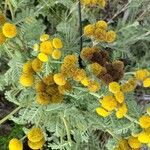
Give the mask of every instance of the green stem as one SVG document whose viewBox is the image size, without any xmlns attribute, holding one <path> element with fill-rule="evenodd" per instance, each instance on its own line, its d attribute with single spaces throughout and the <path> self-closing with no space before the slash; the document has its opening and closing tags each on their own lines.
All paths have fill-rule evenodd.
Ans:
<svg viewBox="0 0 150 150">
<path fill-rule="evenodd" d="M 27 137 L 27 136 L 26 135 L 19 140 L 22 141 Z"/>
<path fill-rule="evenodd" d="M 12 115 L 13 115 L 22 107 L 20 106 L 18 107 L 9 114 L 6 116 L 1 120 L 0 119 L 0 124 L 4 123 L 4 122 L 12 117 Z"/>
<path fill-rule="evenodd" d="M 67 136 L 68 142 L 71 148 L 72 145 L 72 142 L 69 129 L 67 125 L 67 123 L 64 117 L 62 119 L 65 127 L 66 129 Z"/>
</svg>

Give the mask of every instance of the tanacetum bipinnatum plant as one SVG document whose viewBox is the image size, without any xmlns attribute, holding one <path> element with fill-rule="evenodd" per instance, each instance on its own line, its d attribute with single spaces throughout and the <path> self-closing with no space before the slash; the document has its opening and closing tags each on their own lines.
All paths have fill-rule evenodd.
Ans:
<svg viewBox="0 0 150 150">
<path fill-rule="evenodd" d="M 150 18 L 148 17 L 150 5 L 149 0 L 112 1 L 108 0 L 66 0 L 62 1 L 50 0 L 45 1 L 29 0 L 5 0 L 0 5 L 0 65 L 2 69 L 0 69 L 0 90 L 5 93 L 5 99 L 15 104 L 16 108 L 9 114 L 0 120 L 0 124 L 3 124 L 6 120 L 10 119 L 23 127 L 24 135 L 21 139 L 17 134 L 8 143 L 7 149 L 12 150 L 21 150 L 25 149 L 40 150 L 49 150 L 53 149 L 64 150 L 139 150 L 150 147 L 150 64 L 149 58 L 150 28 Z"/>
</svg>

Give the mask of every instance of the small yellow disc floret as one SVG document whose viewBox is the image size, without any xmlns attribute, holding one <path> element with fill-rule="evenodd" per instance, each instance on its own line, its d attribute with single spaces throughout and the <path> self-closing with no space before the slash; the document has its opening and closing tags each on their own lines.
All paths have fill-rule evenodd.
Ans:
<svg viewBox="0 0 150 150">
<path fill-rule="evenodd" d="M 103 117 L 106 117 L 110 115 L 110 114 L 111 113 L 106 110 L 102 108 L 99 107 L 97 108 L 96 109 L 97 114 Z"/>
<path fill-rule="evenodd" d="M 150 116 L 146 115 L 142 116 L 139 120 L 140 126 L 143 128 L 149 128 L 150 126 Z"/>
<path fill-rule="evenodd" d="M 150 78 L 146 78 L 143 82 L 143 86 L 146 88 L 150 87 Z"/>
<path fill-rule="evenodd" d="M 128 140 L 128 142 L 131 148 L 132 148 L 136 149 L 141 147 L 142 145 L 139 141 L 137 137 L 135 137 L 131 136 Z"/>
<path fill-rule="evenodd" d="M 9 150 L 23 150 L 23 145 L 21 141 L 15 138 L 14 138 L 10 140 L 9 143 Z"/>
<path fill-rule="evenodd" d="M 84 27 L 84 35 L 88 37 L 90 37 L 94 35 L 95 27 L 94 25 L 90 24 Z"/>
<path fill-rule="evenodd" d="M 43 54 L 44 53 L 48 55 L 52 54 L 53 48 L 51 41 L 45 41 L 41 43 L 40 46 L 40 50 Z"/>
<path fill-rule="evenodd" d="M 62 39 L 56 38 L 53 39 L 53 44 L 54 48 L 59 49 L 61 49 L 63 46 L 63 44 L 61 40 Z"/>
<path fill-rule="evenodd" d="M 143 80 L 147 78 L 150 74 L 148 70 L 146 69 L 143 69 L 139 70 L 135 72 L 135 76 L 137 80 Z"/>
<path fill-rule="evenodd" d="M 43 42 L 48 40 L 49 39 L 49 35 L 47 34 L 42 34 L 40 38 L 40 42 L 41 40 Z"/>
<path fill-rule="evenodd" d="M 55 49 L 52 53 L 52 58 L 56 60 L 60 59 L 61 55 L 61 51 L 57 49 Z"/>
<path fill-rule="evenodd" d="M 43 63 L 37 58 L 35 58 L 32 62 L 32 67 L 35 72 L 40 72 L 42 69 Z"/>
<path fill-rule="evenodd" d="M 106 30 L 107 30 L 108 26 L 106 22 L 103 20 L 101 20 L 96 23 L 96 28 L 100 28 Z"/>
<path fill-rule="evenodd" d="M 117 82 L 111 82 L 109 85 L 109 91 L 113 93 L 115 93 L 119 92 L 121 87 L 120 86 Z"/>
<path fill-rule="evenodd" d="M 65 85 L 66 84 L 66 80 L 64 76 L 60 73 L 56 74 L 54 76 L 54 82 L 58 85 Z"/>
<path fill-rule="evenodd" d="M 39 128 L 37 127 L 32 128 L 30 131 L 29 131 L 27 135 L 28 139 L 32 142 L 38 142 L 44 138 L 43 131 Z"/>
<path fill-rule="evenodd" d="M 43 146 L 45 142 L 44 138 L 39 141 L 37 142 L 30 142 L 32 141 L 28 140 L 28 145 L 31 149 L 36 150 L 41 149 Z"/>
<path fill-rule="evenodd" d="M 48 60 L 48 56 L 44 53 L 40 53 L 39 52 L 38 57 L 41 62 L 47 62 Z"/>
<path fill-rule="evenodd" d="M 16 36 L 17 34 L 17 30 L 15 25 L 10 23 L 5 23 L 2 28 L 3 34 L 6 36 L 4 37 L 12 38 Z"/>
<path fill-rule="evenodd" d="M 112 31 L 108 31 L 106 34 L 106 42 L 111 43 L 115 41 L 117 36 L 115 32 L 111 30 Z"/>
</svg>

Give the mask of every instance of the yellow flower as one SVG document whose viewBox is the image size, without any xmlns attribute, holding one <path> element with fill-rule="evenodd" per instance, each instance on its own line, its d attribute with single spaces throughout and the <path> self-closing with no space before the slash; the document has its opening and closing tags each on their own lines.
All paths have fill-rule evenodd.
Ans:
<svg viewBox="0 0 150 150">
<path fill-rule="evenodd" d="M 138 140 L 142 143 L 150 143 L 150 128 L 146 129 L 146 130 L 141 132 L 138 137 Z"/>
<path fill-rule="evenodd" d="M 86 73 L 84 69 L 77 69 L 74 74 L 73 77 L 73 78 L 75 81 L 79 81 L 83 80 L 86 76 Z"/>
<path fill-rule="evenodd" d="M 15 138 L 14 138 L 10 140 L 9 143 L 9 150 L 23 150 L 23 145 L 21 141 Z"/>
<path fill-rule="evenodd" d="M 56 73 L 58 74 L 55 74 L 53 78 L 54 78 L 54 82 L 58 85 L 65 85 L 66 84 L 66 80 L 64 76 L 60 73 Z"/>
<path fill-rule="evenodd" d="M 106 0 L 98 0 L 97 3 L 101 8 L 104 8 L 106 5 Z"/>
<path fill-rule="evenodd" d="M 150 116 L 146 115 L 143 115 L 139 120 L 140 126 L 143 128 L 149 128 L 150 126 Z"/>
<path fill-rule="evenodd" d="M 115 32 L 111 30 L 107 32 L 106 35 L 106 42 L 111 43 L 115 41 L 117 36 Z"/>
<path fill-rule="evenodd" d="M 36 127 L 35 127 L 31 129 L 27 134 L 28 139 L 32 142 L 38 142 L 44 138 L 43 132 L 40 128 Z"/>
<path fill-rule="evenodd" d="M 34 81 L 34 76 L 31 74 L 27 74 L 23 73 L 20 77 L 20 82 L 23 86 L 28 87 L 32 86 L 32 85 Z"/>
<path fill-rule="evenodd" d="M 64 63 L 69 64 L 67 63 L 71 64 L 74 64 L 78 62 L 78 59 L 76 55 L 67 55 L 64 59 Z"/>
<path fill-rule="evenodd" d="M 51 98 L 47 93 L 43 92 L 39 92 L 38 94 L 37 92 L 36 100 L 39 105 L 48 105 L 50 102 Z"/>
<path fill-rule="evenodd" d="M 37 142 L 30 142 L 32 141 L 28 140 L 28 146 L 32 149 L 33 149 L 37 150 L 42 148 L 45 142 L 44 138 L 39 141 Z"/>
<path fill-rule="evenodd" d="M 85 5 L 90 5 L 91 0 L 81 0 L 81 3 Z"/>
<path fill-rule="evenodd" d="M 99 107 L 97 108 L 96 109 L 97 114 L 103 117 L 106 117 L 110 115 L 112 113 L 110 112 L 109 112 L 106 110 L 102 108 Z"/>
<path fill-rule="evenodd" d="M 131 148 L 138 149 L 136 148 L 141 148 L 142 144 L 140 143 L 137 137 L 135 137 L 131 136 L 128 140 L 128 142 Z"/>
<path fill-rule="evenodd" d="M 150 78 L 146 78 L 143 82 L 143 86 L 147 88 L 148 87 L 150 87 Z"/>
<path fill-rule="evenodd" d="M 97 4 L 97 0 L 91 0 L 91 5 L 96 5 Z"/>
<path fill-rule="evenodd" d="M 43 81 L 40 81 L 35 84 L 35 88 L 37 92 L 44 92 L 45 90 L 46 85 L 45 85 Z"/>
<path fill-rule="evenodd" d="M 62 39 L 56 38 L 53 39 L 53 44 L 54 48 L 59 49 L 61 49 L 63 46 L 63 44 L 61 40 Z"/>
<path fill-rule="evenodd" d="M 90 37 L 94 35 L 95 27 L 94 25 L 90 24 L 84 27 L 84 35 L 88 37 Z"/>
<path fill-rule="evenodd" d="M 35 58 L 32 62 L 32 67 L 35 72 L 40 72 L 42 69 L 43 63 L 37 58 Z"/>
<path fill-rule="evenodd" d="M 43 79 L 43 82 L 47 85 L 51 85 L 55 83 L 53 78 L 53 74 L 51 72 L 47 77 L 46 75 Z"/>
<path fill-rule="evenodd" d="M 99 82 L 95 81 L 90 81 L 90 83 L 88 85 L 88 90 L 91 92 L 96 92 L 100 89 L 100 85 Z"/>
<path fill-rule="evenodd" d="M 26 62 L 23 66 L 23 73 L 28 74 L 34 73 L 33 72 L 32 65 L 32 61 L 30 61 Z"/>
<path fill-rule="evenodd" d="M 57 60 L 60 59 L 61 55 L 61 51 L 57 49 L 55 49 L 52 53 L 52 58 Z"/>
<path fill-rule="evenodd" d="M 88 86 L 90 82 L 90 78 L 88 77 L 86 77 L 81 80 L 81 84 L 85 86 Z"/>
<path fill-rule="evenodd" d="M 137 80 L 143 80 L 147 78 L 150 74 L 148 70 L 146 69 L 141 69 L 143 70 L 139 70 L 135 72 L 135 76 Z"/>
<path fill-rule="evenodd" d="M 36 42 L 33 46 L 33 50 L 36 51 L 40 50 L 39 49 L 39 46 Z"/>
<path fill-rule="evenodd" d="M 110 95 L 105 95 L 107 96 L 104 96 L 102 100 L 100 102 L 103 108 L 104 108 L 109 111 L 110 111 L 114 110 L 117 106 L 117 103 L 114 97 Z"/>
<path fill-rule="evenodd" d="M 106 30 L 99 28 L 97 28 L 94 33 L 94 38 L 97 40 L 101 42 L 105 41 L 107 32 L 106 31 Z"/>
<path fill-rule="evenodd" d="M 6 39 L 1 29 L 0 32 L 0 45 L 2 45 L 6 40 Z"/>
<path fill-rule="evenodd" d="M 39 53 L 38 56 L 39 60 L 43 62 L 47 62 L 48 60 L 48 56 L 44 53 Z"/>
<path fill-rule="evenodd" d="M 72 87 L 70 83 L 68 81 L 65 85 L 59 86 L 58 87 L 59 93 L 63 95 L 67 92 L 71 91 L 72 89 Z"/>
<path fill-rule="evenodd" d="M 120 91 L 114 94 L 114 95 L 116 99 L 119 103 L 123 103 L 124 101 L 124 93 Z"/>
<path fill-rule="evenodd" d="M 5 16 L 1 13 L 0 14 L 0 25 L 3 25 L 6 21 L 6 20 Z"/>
<path fill-rule="evenodd" d="M 92 72 L 95 76 L 99 75 L 103 68 L 100 64 L 96 63 L 93 63 L 89 65 L 89 67 Z"/>
<path fill-rule="evenodd" d="M 16 36 L 17 35 L 17 31 L 16 26 L 10 23 L 5 23 L 2 28 L 3 34 L 6 36 L 4 37 L 12 38 Z"/>
<path fill-rule="evenodd" d="M 40 50 L 43 54 L 44 53 L 48 55 L 52 54 L 53 49 L 53 45 L 52 45 L 51 41 L 45 41 L 41 43 L 40 46 Z"/>
<path fill-rule="evenodd" d="M 127 107 L 125 103 L 123 104 L 122 104 L 121 108 L 120 106 L 116 113 L 116 117 L 120 119 L 124 117 L 125 114 L 126 116 L 127 111 Z"/>
<path fill-rule="evenodd" d="M 109 83 L 109 91 L 113 93 L 115 93 L 120 92 L 120 88 L 121 88 L 119 84 L 116 82 L 113 82 Z"/>
<path fill-rule="evenodd" d="M 55 93 L 57 94 L 52 95 L 52 103 L 61 103 L 63 100 L 63 95 L 59 93 Z"/>
<path fill-rule="evenodd" d="M 43 42 L 48 40 L 49 39 L 49 35 L 47 34 L 42 34 L 40 37 L 40 41 L 42 41 Z"/>
<path fill-rule="evenodd" d="M 122 150 L 130 150 L 130 148 L 128 144 L 128 141 L 125 139 L 121 139 L 118 144 L 119 148 Z"/>
<path fill-rule="evenodd" d="M 100 28 L 104 30 L 107 30 L 108 26 L 106 22 L 103 20 L 101 20 L 96 23 L 96 28 Z"/>
</svg>

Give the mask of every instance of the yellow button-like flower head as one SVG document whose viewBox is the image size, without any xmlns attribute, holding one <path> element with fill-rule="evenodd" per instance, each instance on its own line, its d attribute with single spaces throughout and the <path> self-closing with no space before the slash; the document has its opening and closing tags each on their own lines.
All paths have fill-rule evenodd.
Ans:
<svg viewBox="0 0 150 150">
<path fill-rule="evenodd" d="M 53 39 L 53 44 L 54 48 L 59 49 L 61 49 L 63 46 L 63 44 L 61 40 L 62 39 L 56 38 Z"/>
<path fill-rule="evenodd" d="M 104 8 L 106 5 L 106 0 L 98 0 L 97 3 L 101 8 Z"/>
<path fill-rule="evenodd" d="M 146 129 L 146 130 L 141 132 L 138 136 L 138 140 L 142 143 L 146 143 L 144 144 L 148 143 L 146 144 L 150 143 L 150 128 Z"/>
<path fill-rule="evenodd" d="M 150 87 L 150 78 L 146 78 L 143 82 L 143 86 L 147 88 Z"/>
<path fill-rule="evenodd" d="M 39 92 L 36 97 L 36 100 L 39 105 L 48 105 L 50 102 L 51 98 L 47 93 L 43 92 Z"/>
<path fill-rule="evenodd" d="M 28 145 L 31 149 L 35 150 L 33 149 L 37 150 L 42 148 L 45 142 L 44 138 L 39 141 L 37 142 L 30 142 L 32 141 L 28 140 Z"/>
<path fill-rule="evenodd" d="M 32 128 L 30 131 L 29 131 L 27 135 L 28 139 L 32 142 L 38 142 L 44 138 L 43 131 L 39 128 L 37 127 Z"/>
<path fill-rule="evenodd" d="M 116 113 L 116 117 L 120 119 L 124 117 L 125 114 L 126 116 L 127 111 L 127 107 L 125 103 L 120 107 L 119 107 L 118 111 Z"/>
<path fill-rule="evenodd" d="M 115 93 L 119 92 L 121 87 L 120 86 L 117 82 L 111 82 L 109 85 L 109 91 L 113 93 Z"/>
<path fill-rule="evenodd" d="M 42 69 L 43 63 L 37 58 L 35 58 L 32 62 L 32 67 L 35 72 L 40 72 Z"/>
<path fill-rule="evenodd" d="M 91 92 L 97 92 L 100 88 L 100 83 L 96 81 L 90 81 L 90 83 L 88 85 L 88 90 Z"/>
<path fill-rule="evenodd" d="M 43 54 L 44 53 L 48 55 L 52 54 L 53 48 L 51 41 L 45 41 L 41 43 L 40 46 L 40 50 Z"/>
<path fill-rule="evenodd" d="M 41 62 L 47 62 L 48 60 L 48 56 L 44 53 L 40 53 L 39 52 L 38 57 Z"/>
<path fill-rule="evenodd" d="M 83 80 L 86 76 L 86 73 L 84 69 L 77 69 L 74 74 L 73 77 L 73 78 L 75 81 L 79 81 Z"/>
<path fill-rule="evenodd" d="M 22 74 L 20 77 L 20 82 L 23 86 L 28 87 L 32 86 L 33 82 L 34 82 L 34 78 L 32 74 Z"/>
<path fill-rule="evenodd" d="M 6 36 L 4 37 L 11 38 L 12 38 L 16 36 L 17 34 L 17 29 L 15 25 L 10 23 L 5 23 L 2 28 L 3 34 Z"/>
<path fill-rule="evenodd" d="M 90 24 L 84 27 L 84 35 L 88 37 L 90 37 L 94 35 L 95 27 L 94 25 Z"/>
<path fill-rule="evenodd" d="M 115 32 L 111 30 L 110 32 L 109 30 L 106 34 L 106 42 L 111 43 L 115 41 L 117 36 L 116 33 L 117 32 Z"/>
<path fill-rule="evenodd" d="M 96 28 L 100 28 L 106 30 L 107 30 L 108 26 L 106 22 L 103 20 L 101 20 L 96 23 Z"/>
<path fill-rule="evenodd" d="M 135 72 L 135 76 L 137 80 L 143 80 L 147 78 L 150 74 L 148 70 L 146 69 L 141 69 L 143 70 L 139 70 Z"/>
<path fill-rule="evenodd" d="M 119 103 L 123 103 L 124 101 L 124 93 L 120 91 L 114 94 L 114 95 L 116 99 Z"/>
<path fill-rule="evenodd" d="M 103 108 L 104 108 L 109 111 L 110 111 L 114 110 L 117 106 L 117 102 L 114 97 L 110 95 L 105 95 L 107 96 L 104 96 L 102 100 L 100 102 Z"/>
<path fill-rule="evenodd" d="M 52 53 L 52 58 L 56 60 L 60 59 L 61 57 L 61 51 L 57 49 L 55 49 Z"/>
<path fill-rule="evenodd" d="M 48 40 L 49 39 L 49 35 L 47 34 L 42 34 L 40 38 L 40 42 L 41 40 L 43 42 Z"/>
<path fill-rule="evenodd" d="M 66 84 L 66 80 L 64 76 L 60 73 L 56 74 L 54 76 L 54 82 L 58 85 L 65 85 Z"/>
<path fill-rule="evenodd" d="M 9 143 L 9 150 L 23 150 L 23 145 L 21 141 L 15 138 L 14 138 L 10 140 Z"/>
<path fill-rule="evenodd" d="M 150 126 L 150 116 L 146 115 L 143 116 L 139 119 L 140 125 L 142 128 L 149 128 Z"/>
<path fill-rule="evenodd" d="M 96 107 L 96 110 L 97 114 L 103 117 L 106 117 L 110 115 L 112 113 L 110 112 L 109 112 L 103 108 L 98 107 L 97 109 Z"/>
<path fill-rule="evenodd" d="M 131 148 L 132 148 L 136 149 L 141 148 L 142 145 L 139 141 L 137 137 L 135 137 L 131 136 L 128 140 L 128 142 Z"/>
</svg>

